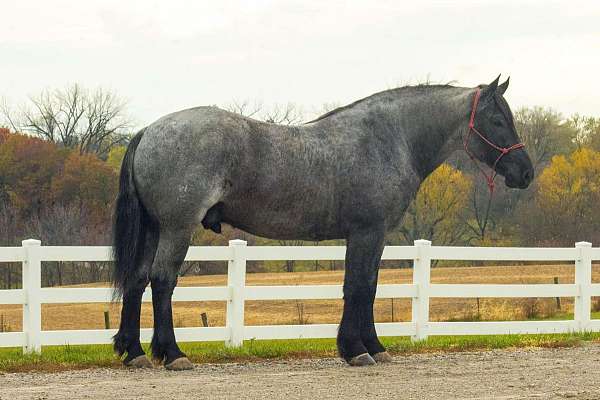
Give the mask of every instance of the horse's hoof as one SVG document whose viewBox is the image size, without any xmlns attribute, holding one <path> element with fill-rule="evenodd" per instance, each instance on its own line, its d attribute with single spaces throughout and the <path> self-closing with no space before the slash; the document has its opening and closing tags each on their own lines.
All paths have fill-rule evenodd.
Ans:
<svg viewBox="0 0 600 400">
<path fill-rule="evenodd" d="M 182 357 L 177 359 L 176 359 L 170 363 L 165 365 L 165 368 L 168 370 L 178 371 L 185 370 L 190 370 L 194 368 L 193 364 L 191 363 L 187 357 Z"/>
<path fill-rule="evenodd" d="M 373 359 L 378 363 L 389 363 L 393 361 L 392 357 L 391 356 L 387 351 L 382 351 L 384 352 L 377 353 L 372 356 Z"/>
<path fill-rule="evenodd" d="M 367 353 L 363 353 L 350 359 L 348 363 L 349 363 L 350 366 L 365 366 L 372 365 L 376 364 L 375 360 Z"/>
<path fill-rule="evenodd" d="M 151 362 L 146 356 L 147 355 L 141 355 L 137 357 L 126 363 L 125 364 L 126 367 L 133 368 L 153 368 L 153 364 Z"/>
</svg>

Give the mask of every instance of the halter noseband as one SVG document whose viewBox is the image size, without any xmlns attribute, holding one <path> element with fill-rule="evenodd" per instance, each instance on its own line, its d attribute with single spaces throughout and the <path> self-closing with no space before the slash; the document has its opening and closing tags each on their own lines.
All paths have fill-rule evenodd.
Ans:
<svg viewBox="0 0 600 400">
<path fill-rule="evenodd" d="M 474 127 L 474 121 L 478 104 L 480 99 L 481 89 L 478 88 L 475 94 L 469 122 L 467 135 L 465 136 L 464 143 L 464 150 L 475 163 L 485 179 L 491 194 L 494 192 L 494 180 L 497 174 L 496 167 L 501 158 L 513 150 L 519 149 L 524 147 L 524 143 L 517 143 L 507 148 L 496 145 Z M 475 157 L 468 147 L 468 140 L 473 132 L 479 136 L 484 142 L 494 149 L 500 152 L 500 153 L 493 164 L 492 168 L 492 172 L 488 175 L 481 166 L 480 166 Z"/>
</svg>

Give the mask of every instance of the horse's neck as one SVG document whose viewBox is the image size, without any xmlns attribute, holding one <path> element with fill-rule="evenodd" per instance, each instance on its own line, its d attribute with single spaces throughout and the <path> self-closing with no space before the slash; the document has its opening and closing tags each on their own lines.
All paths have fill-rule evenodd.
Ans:
<svg viewBox="0 0 600 400">
<path fill-rule="evenodd" d="M 405 108 L 405 117 L 412 119 L 413 125 L 405 130 L 410 152 L 413 158 L 413 164 L 418 173 L 423 180 L 438 167 L 453 153 L 462 147 L 463 136 L 468 128 L 470 89 L 453 93 L 433 93 L 430 98 L 423 96 L 422 100 L 410 104 L 410 106 Z"/>
<path fill-rule="evenodd" d="M 367 100 L 315 121 L 316 125 L 332 123 L 341 131 L 348 125 L 369 127 L 362 133 L 369 136 L 375 134 L 385 140 L 385 145 L 399 149 L 412 159 L 412 164 L 422 181 L 455 151 L 461 148 L 463 136 L 468 128 L 468 121 L 473 90 L 468 88 L 453 87 L 451 88 L 431 88 L 429 93 L 399 92 L 395 95 L 385 92 L 373 96 Z"/>
</svg>

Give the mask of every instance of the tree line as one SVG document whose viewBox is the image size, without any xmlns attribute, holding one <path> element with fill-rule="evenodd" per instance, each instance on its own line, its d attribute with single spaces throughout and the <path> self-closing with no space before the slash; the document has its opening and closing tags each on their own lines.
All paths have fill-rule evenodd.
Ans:
<svg viewBox="0 0 600 400">
<path fill-rule="evenodd" d="M 111 212 L 116 193 L 120 166 L 133 126 L 126 113 L 126 103 L 112 92 L 99 89 L 93 91 L 74 85 L 65 89 L 45 91 L 16 109 L 3 102 L 0 107 L 4 127 L 0 128 L 0 246 L 16 246 L 25 238 L 38 238 L 46 245 L 106 245 L 110 243 Z M 551 108 L 528 107 L 514 111 L 516 127 L 535 167 L 537 177 L 529 190 L 510 190 L 498 182 L 492 203 L 487 186 L 470 160 L 462 154 L 458 154 L 431 174 L 423 184 L 400 226 L 388 237 L 388 244 L 410 244 L 416 239 L 428 239 L 439 245 L 483 245 L 572 246 L 575 241 L 583 240 L 600 243 L 600 214 L 594 210 L 600 199 L 600 118 L 576 115 L 566 118 Z M 61 263 L 53 262 L 43 268 L 44 285 L 60 285 L 107 280 L 110 266 L 106 263 Z M 304 112 L 292 103 L 267 107 L 258 102 L 242 101 L 225 105 L 225 109 L 272 123 L 297 124 L 305 120 Z M 339 241 L 324 242 L 278 241 L 257 237 L 226 226 L 220 236 L 200 228 L 192 237 L 193 245 L 224 245 L 232 238 L 242 238 L 251 244 L 312 245 L 343 244 Z M 343 262 L 285 262 L 257 262 L 248 266 L 251 271 L 280 270 L 286 271 L 342 268 Z M 217 262 L 185 263 L 181 274 L 222 273 L 227 266 Z M 20 265 L 0 269 L 0 288 L 20 286 Z M 334 107 L 326 104 L 321 111 L 325 112 Z"/>
</svg>

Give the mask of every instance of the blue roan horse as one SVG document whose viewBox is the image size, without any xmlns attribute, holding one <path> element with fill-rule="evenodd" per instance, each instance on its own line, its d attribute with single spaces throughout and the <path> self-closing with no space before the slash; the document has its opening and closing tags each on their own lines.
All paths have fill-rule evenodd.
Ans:
<svg viewBox="0 0 600 400">
<path fill-rule="evenodd" d="M 114 341 L 115 350 L 121 355 L 126 354 L 124 364 L 136 367 L 152 366 L 141 348 L 139 337 L 141 298 L 146 285 L 151 282 L 154 316 L 154 334 L 151 345 L 153 355 L 171 369 L 188 369 L 192 365 L 176 344 L 173 327 L 171 299 L 178 273 L 188 249 L 191 234 L 200 225 L 219 233 L 223 223 L 266 238 L 317 240 L 345 238 L 347 242 L 344 287 L 344 308 L 337 340 L 339 355 L 351 365 L 365 365 L 389 361 L 390 357 L 378 339 L 374 325 L 373 306 L 385 234 L 397 226 L 423 180 L 453 152 L 462 148 L 504 176 L 506 185 L 513 188 L 526 188 L 534 177 L 529 156 L 520 145 L 510 109 L 503 96 L 509 80 L 499 85 L 497 79 L 490 84 L 469 88 L 440 85 L 405 87 L 384 91 L 337 109 L 301 126 L 285 126 L 261 122 L 212 107 L 199 107 L 167 115 L 145 128 L 132 139 L 123 161 L 114 224 L 114 285 L 123 302 L 121 324 Z"/>
</svg>

